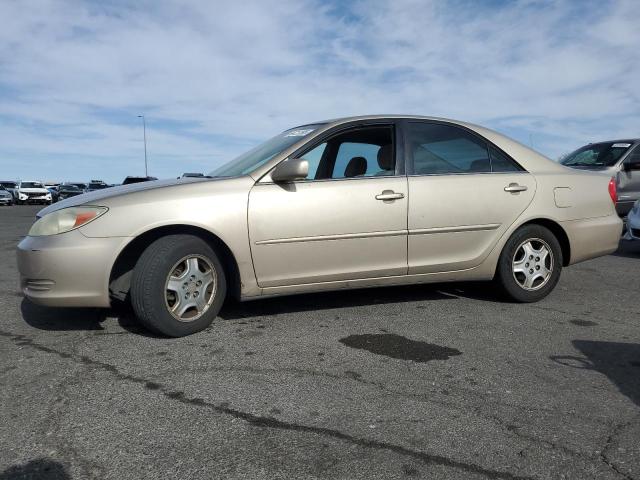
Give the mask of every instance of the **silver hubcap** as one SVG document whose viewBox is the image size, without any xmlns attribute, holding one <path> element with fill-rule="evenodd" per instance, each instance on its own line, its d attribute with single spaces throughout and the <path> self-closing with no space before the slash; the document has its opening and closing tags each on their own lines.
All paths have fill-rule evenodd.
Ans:
<svg viewBox="0 0 640 480">
<path fill-rule="evenodd" d="M 551 277 L 554 267 L 552 250 L 544 240 L 540 239 L 530 239 L 523 242 L 516 250 L 513 258 L 512 265 L 513 276 L 520 287 L 526 290 L 531 291 L 537 290 L 543 287 Z"/>
<path fill-rule="evenodd" d="M 165 286 L 165 303 L 170 313 L 179 321 L 188 322 L 196 320 L 206 312 L 212 303 L 216 292 L 216 275 L 215 270 L 207 258 L 199 255 L 189 255 L 177 262 L 171 270 L 167 278 Z"/>
</svg>

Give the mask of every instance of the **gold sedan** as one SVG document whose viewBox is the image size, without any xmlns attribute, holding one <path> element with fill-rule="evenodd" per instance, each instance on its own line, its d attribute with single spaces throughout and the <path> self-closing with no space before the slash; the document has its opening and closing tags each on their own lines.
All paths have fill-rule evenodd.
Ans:
<svg viewBox="0 0 640 480">
<path fill-rule="evenodd" d="M 463 280 L 494 280 L 509 298 L 519 302 L 535 302 L 553 291 L 563 267 L 616 251 L 623 224 L 615 212 L 615 182 L 603 175 L 569 169 L 494 131 L 459 121 L 417 116 L 366 116 L 320 122 L 290 129 L 216 170 L 206 178 L 148 182 L 98 191 L 65 200 L 42 210 L 26 238 L 17 247 L 23 294 L 33 302 L 50 306 L 108 307 L 114 299 L 131 302 L 140 322 L 152 330 L 172 337 L 190 334 L 209 326 L 230 294 L 242 300 L 314 291 Z"/>
</svg>

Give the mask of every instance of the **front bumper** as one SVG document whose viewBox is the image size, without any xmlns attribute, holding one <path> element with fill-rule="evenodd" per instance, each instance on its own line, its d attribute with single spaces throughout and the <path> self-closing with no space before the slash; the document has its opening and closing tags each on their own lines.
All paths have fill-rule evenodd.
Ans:
<svg viewBox="0 0 640 480">
<path fill-rule="evenodd" d="M 20 195 L 18 197 L 19 201 L 26 203 L 33 202 L 50 202 L 52 199 L 51 195 L 32 196 Z"/>
<path fill-rule="evenodd" d="M 9 197 L 0 197 L 0 204 L 9 204 L 13 202 L 13 198 Z"/>
<path fill-rule="evenodd" d="M 78 229 L 62 234 L 38 237 L 25 237 L 18 246 L 17 251 L 18 268 L 20 273 L 20 286 L 25 296 L 35 303 L 47 306 L 74 307 L 108 307 L 110 303 L 108 287 L 110 271 L 117 255 L 129 239 L 125 237 L 99 238 L 87 238 Z"/>
</svg>

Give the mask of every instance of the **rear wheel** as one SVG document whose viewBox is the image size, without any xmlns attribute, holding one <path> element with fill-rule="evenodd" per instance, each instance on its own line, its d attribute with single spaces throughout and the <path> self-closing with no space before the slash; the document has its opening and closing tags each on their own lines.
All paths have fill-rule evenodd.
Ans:
<svg viewBox="0 0 640 480">
<path fill-rule="evenodd" d="M 518 302 L 535 302 L 547 296 L 555 287 L 559 279 L 563 262 L 561 247 L 557 239 L 549 229 L 539 225 L 527 225 L 517 230 L 507 242 L 502 252 L 498 263 L 496 280 L 508 297 Z"/>
<path fill-rule="evenodd" d="M 173 337 L 179 337 L 200 331 L 211 324 L 221 308 L 226 296 L 226 279 L 222 265 L 215 251 L 201 238 L 190 235 L 170 235 L 156 240 L 143 252 L 134 269 L 131 282 L 131 302 L 137 317 L 143 325 L 154 332 Z"/>
</svg>

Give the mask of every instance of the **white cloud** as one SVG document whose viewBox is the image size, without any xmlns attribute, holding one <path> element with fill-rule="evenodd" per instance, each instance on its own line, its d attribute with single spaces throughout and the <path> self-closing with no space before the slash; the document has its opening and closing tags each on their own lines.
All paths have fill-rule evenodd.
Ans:
<svg viewBox="0 0 640 480">
<path fill-rule="evenodd" d="M 502 6 L 479 7 L 477 2 L 404 1 L 374 2 L 330 3 L 312 0 L 255 1 L 249 2 L 183 2 L 153 1 L 135 4 L 37 1 L 0 3 L 0 165 L 4 175 L 18 177 L 41 171 L 44 178 L 80 178 L 101 176 L 115 181 L 129 173 L 140 173 L 142 151 L 139 112 L 147 115 L 152 174 L 169 177 L 194 168 L 205 171 L 257 141 L 289 126 L 325 118 L 364 113 L 416 113 L 465 119 L 500 129 L 527 143 L 531 133 L 538 149 L 553 157 L 590 140 L 640 134 L 640 37 L 633 1 L 601 2 L 510 2 Z"/>
</svg>

